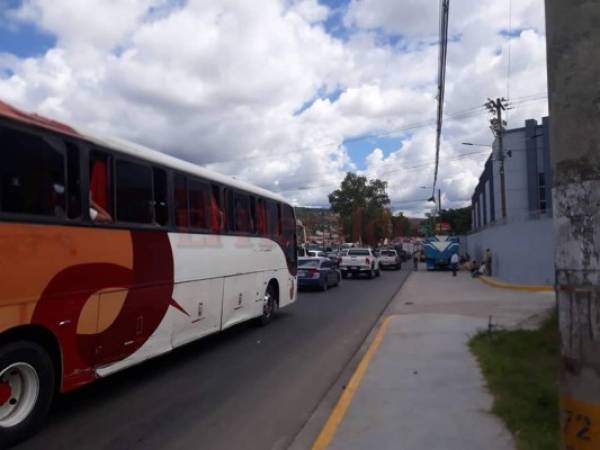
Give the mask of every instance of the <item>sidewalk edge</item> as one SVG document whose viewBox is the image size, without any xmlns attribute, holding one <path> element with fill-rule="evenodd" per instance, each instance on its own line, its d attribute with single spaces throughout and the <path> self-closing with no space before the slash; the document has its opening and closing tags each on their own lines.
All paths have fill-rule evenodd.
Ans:
<svg viewBox="0 0 600 450">
<path fill-rule="evenodd" d="M 285 448 L 288 450 L 305 450 L 310 449 L 319 435 L 339 400 L 345 388 L 374 339 L 383 322 L 388 315 L 394 301 L 412 273 L 412 271 L 407 271 L 405 277 L 399 287 L 390 298 L 387 304 L 374 322 L 372 327 L 360 345 L 341 370 L 336 379 L 328 389 L 298 432 L 291 441 Z"/>
<path fill-rule="evenodd" d="M 482 282 L 490 286 L 498 288 L 532 292 L 554 292 L 554 286 L 544 285 L 536 285 L 520 284 L 508 283 L 489 276 L 482 276 L 484 275 L 478 277 Z"/>
</svg>

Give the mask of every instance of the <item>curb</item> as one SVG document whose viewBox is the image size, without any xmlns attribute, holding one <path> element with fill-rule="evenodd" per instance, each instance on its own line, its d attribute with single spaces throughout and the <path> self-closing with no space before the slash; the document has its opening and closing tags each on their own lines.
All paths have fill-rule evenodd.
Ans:
<svg viewBox="0 0 600 450">
<path fill-rule="evenodd" d="M 367 334 L 357 350 L 350 358 L 321 400 L 315 407 L 313 411 L 293 439 L 285 448 L 287 450 L 302 450 L 311 449 L 331 415 L 346 387 L 375 338 L 382 324 L 389 314 L 390 306 L 412 273 L 412 271 L 407 271 L 402 282 L 394 294 L 392 295 L 387 304 L 380 314 L 375 320 L 371 329 Z"/>
<path fill-rule="evenodd" d="M 554 286 L 542 285 L 538 285 L 516 284 L 504 282 L 492 277 L 482 275 L 478 277 L 482 282 L 490 286 L 498 288 L 509 289 L 521 291 L 536 292 L 554 292 Z"/>
</svg>

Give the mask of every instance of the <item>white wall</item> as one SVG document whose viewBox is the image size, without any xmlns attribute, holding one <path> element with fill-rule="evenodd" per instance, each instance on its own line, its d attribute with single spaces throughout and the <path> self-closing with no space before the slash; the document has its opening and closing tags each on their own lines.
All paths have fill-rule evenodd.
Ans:
<svg viewBox="0 0 600 450">
<path fill-rule="evenodd" d="M 494 277 L 504 281 L 522 284 L 539 284 L 554 285 L 554 234 L 552 217 L 535 220 L 517 220 L 501 225 L 492 226 L 481 231 L 461 237 L 461 253 L 468 252 L 472 259 L 482 261 L 486 247 L 491 249 L 493 256 L 492 268 Z"/>
</svg>

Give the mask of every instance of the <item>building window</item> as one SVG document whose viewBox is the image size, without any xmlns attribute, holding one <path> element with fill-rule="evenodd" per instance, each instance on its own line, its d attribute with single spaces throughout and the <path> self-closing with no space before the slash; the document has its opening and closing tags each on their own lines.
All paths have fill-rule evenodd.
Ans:
<svg viewBox="0 0 600 450">
<path fill-rule="evenodd" d="M 25 214 L 65 218 L 65 163 L 63 142 L 59 139 L 46 138 L 36 134 L 22 132 L 9 128 L 2 127 L 0 131 L 0 140 L 2 141 L 3 153 L 2 163 L 0 167 L 0 210 L 9 213 Z"/>
<path fill-rule="evenodd" d="M 542 211 L 546 211 L 547 206 L 546 195 L 546 191 L 545 174 L 543 173 L 539 173 L 538 176 L 538 181 L 539 203 L 539 210 Z"/>
</svg>

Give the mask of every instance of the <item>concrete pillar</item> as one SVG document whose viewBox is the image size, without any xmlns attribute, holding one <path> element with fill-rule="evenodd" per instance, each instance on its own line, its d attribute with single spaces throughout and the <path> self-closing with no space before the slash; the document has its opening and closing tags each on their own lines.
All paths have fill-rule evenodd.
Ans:
<svg viewBox="0 0 600 450">
<path fill-rule="evenodd" d="M 600 57 L 600 0 L 546 0 L 547 49 L 550 115 L 550 145 L 554 187 L 553 191 L 556 244 L 555 264 L 557 272 L 557 285 L 561 338 L 561 412 L 563 449 L 576 450 L 600 449 Z"/>
</svg>

